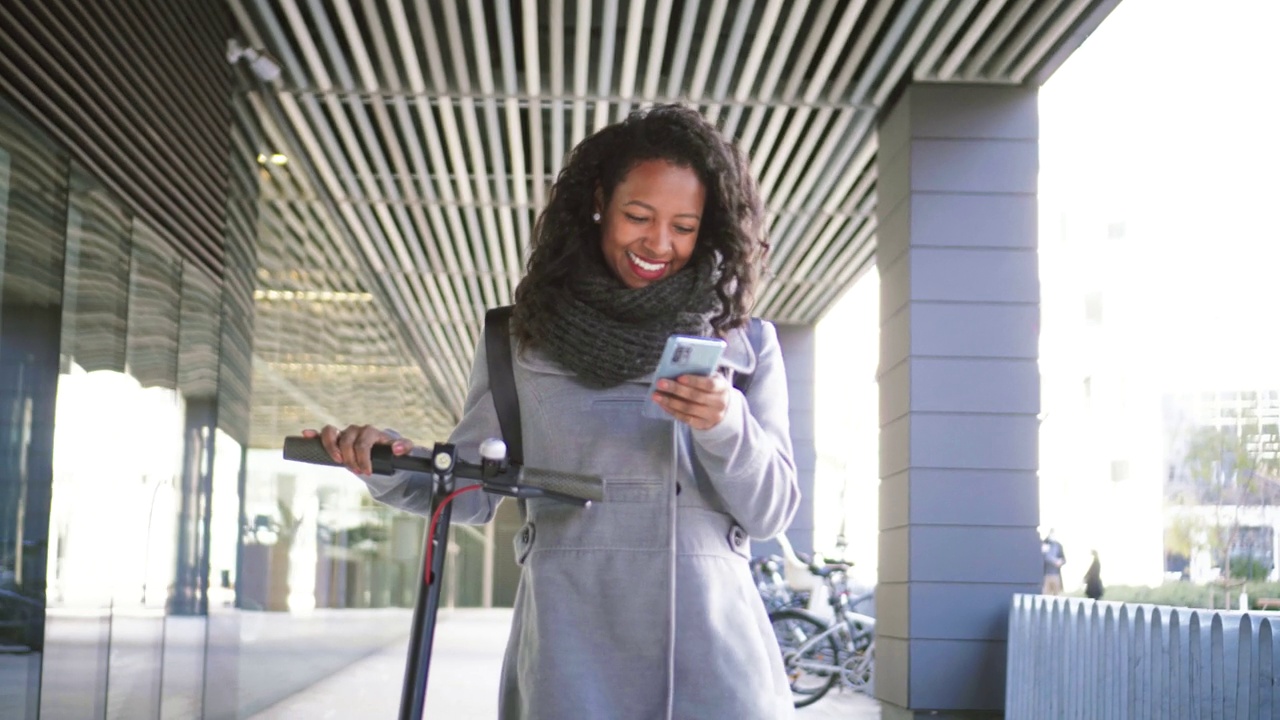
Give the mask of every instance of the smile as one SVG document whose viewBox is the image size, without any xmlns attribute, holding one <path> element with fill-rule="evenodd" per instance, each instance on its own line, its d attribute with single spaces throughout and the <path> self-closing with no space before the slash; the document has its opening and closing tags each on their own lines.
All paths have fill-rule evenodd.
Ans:
<svg viewBox="0 0 1280 720">
<path fill-rule="evenodd" d="M 661 275 L 665 270 L 669 263 L 667 262 L 652 262 L 643 259 L 628 250 L 627 255 L 633 269 L 638 276 L 647 279 L 652 279 Z"/>
</svg>

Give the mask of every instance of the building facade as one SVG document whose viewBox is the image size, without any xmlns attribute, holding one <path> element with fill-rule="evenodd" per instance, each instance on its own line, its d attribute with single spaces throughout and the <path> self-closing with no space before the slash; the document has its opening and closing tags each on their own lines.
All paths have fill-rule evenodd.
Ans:
<svg viewBox="0 0 1280 720">
<path fill-rule="evenodd" d="M 0 717 L 248 717 L 408 631 L 423 521 L 378 507 L 351 476 L 281 462 L 281 439 L 307 426 L 368 421 L 425 442 L 442 439 L 456 421 L 484 308 L 509 302 L 538 212 L 567 151 L 588 132 L 649 101 L 693 103 L 746 147 L 769 208 L 772 271 L 755 310 L 778 324 L 789 373 L 792 433 L 804 502 L 790 533 L 795 547 L 813 548 L 816 366 L 813 325 L 855 280 L 880 267 L 878 607 L 881 611 L 877 692 L 888 719 L 945 713 L 998 714 L 1004 703 L 1005 620 L 1012 594 L 1037 587 L 1038 280 L 1036 222 L 1037 90 L 1119 1 L 742 3 L 478 3 L 129 2 L 0 2 Z M 455 532 L 445 602 L 500 605 L 515 593 L 510 546 L 517 510 L 508 502 L 492 525 Z"/>
</svg>

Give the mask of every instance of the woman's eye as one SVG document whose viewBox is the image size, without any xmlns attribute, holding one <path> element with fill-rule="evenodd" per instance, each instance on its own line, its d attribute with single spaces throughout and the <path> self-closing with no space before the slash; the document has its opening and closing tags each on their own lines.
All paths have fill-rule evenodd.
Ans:
<svg viewBox="0 0 1280 720">
<path fill-rule="evenodd" d="M 626 213 L 625 215 L 630 221 L 638 223 L 645 222 L 646 218 Z"/>
<path fill-rule="evenodd" d="M 696 232 L 696 228 L 683 226 L 676 226 L 675 228 L 678 233 L 685 234 L 691 234 Z"/>
</svg>

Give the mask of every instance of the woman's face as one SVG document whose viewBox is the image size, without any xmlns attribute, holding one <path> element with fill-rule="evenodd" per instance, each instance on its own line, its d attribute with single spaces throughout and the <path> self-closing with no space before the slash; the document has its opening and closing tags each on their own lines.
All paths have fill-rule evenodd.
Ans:
<svg viewBox="0 0 1280 720">
<path fill-rule="evenodd" d="M 641 288 L 676 272 L 686 265 L 694 250 L 704 209 L 705 189 L 694 170 L 662 160 L 646 160 L 635 166 L 615 188 L 607 207 L 596 209 L 601 215 L 602 250 L 606 262 L 615 275 L 629 288 Z"/>
</svg>

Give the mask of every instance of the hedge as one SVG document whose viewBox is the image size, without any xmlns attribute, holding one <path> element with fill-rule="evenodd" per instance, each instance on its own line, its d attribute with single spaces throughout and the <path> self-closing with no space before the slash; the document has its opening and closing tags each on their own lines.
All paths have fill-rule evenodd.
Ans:
<svg viewBox="0 0 1280 720">
<path fill-rule="evenodd" d="M 1131 602 L 1194 608 L 1209 608 L 1210 593 L 1212 589 L 1215 604 L 1218 609 L 1223 609 L 1223 591 L 1221 587 L 1182 582 L 1171 582 L 1157 587 L 1116 585 L 1106 587 L 1102 600 L 1118 602 Z M 1250 609 L 1258 610 L 1257 600 L 1263 598 L 1280 599 L 1280 582 L 1246 582 L 1242 588 L 1248 593 Z M 1231 591 L 1231 610 L 1238 609 L 1240 588 L 1234 586 Z M 1083 593 L 1073 593 L 1079 596 Z"/>
</svg>

